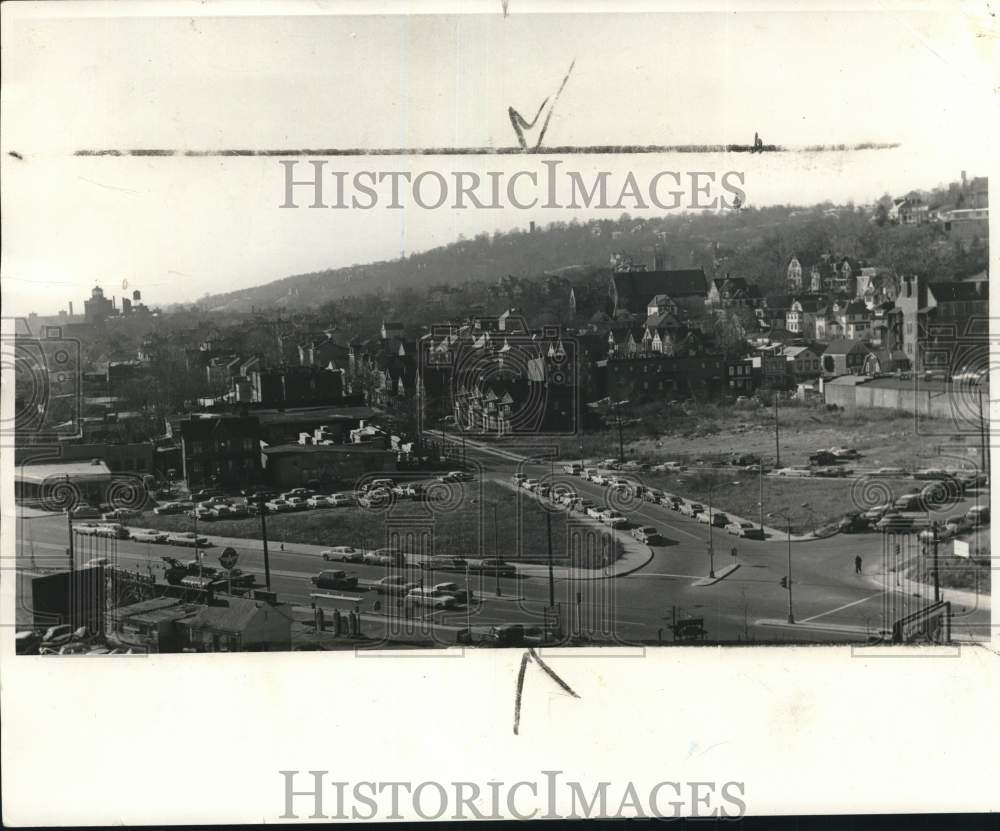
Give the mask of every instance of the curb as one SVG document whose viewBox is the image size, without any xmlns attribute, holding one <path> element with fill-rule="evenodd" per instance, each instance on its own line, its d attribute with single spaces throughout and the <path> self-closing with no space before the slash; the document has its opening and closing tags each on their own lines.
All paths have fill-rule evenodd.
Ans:
<svg viewBox="0 0 1000 831">
<path fill-rule="evenodd" d="M 705 587 L 713 585 L 721 581 L 741 567 L 741 563 L 735 563 L 727 566 L 717 572 L 715 577 L 708 577 L 697 580 L 690 585 L 696 587 Z"/>
</svg>

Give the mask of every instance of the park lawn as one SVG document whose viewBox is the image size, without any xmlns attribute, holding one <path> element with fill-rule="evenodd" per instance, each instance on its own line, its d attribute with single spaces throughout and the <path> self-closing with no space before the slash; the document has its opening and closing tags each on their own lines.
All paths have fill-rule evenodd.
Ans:
<svg viewBox="0 0 1000 831">
<path fill-rule="evenodd" d="M 402 500 L 385 510 L 367 510 L 359 507 L 320 509 L 284 514 L 269 514 L 267 518 L 268 541 L 273 548 L 285 542 L 325 546 L 350 545 L 368 549 L 391 546 L 396 538 L 402 551 L 477 558 L 498 556 L 510 562 L 544 563 L 548 561 L 547 550 L 546 509 L 525 492 L 514 491 L 488 480 L 480 492 L 478 482 L 450 486 L 454 498 L 433 502 Z M 252 518 L 198 522 L 198 532 L 210 536 L 260 539 L 260 519 Z M 580 516 L 553 507 L 551 525 L 553 560 L 555 564 L 567 564 L 567 522 Z M 193 531 L 195 521 L 184 515 L 157 515 L 146 512 L 131 525 L 174 531 Z M 593 545 L 601 546 L 600 538 Z"/>
</svg>

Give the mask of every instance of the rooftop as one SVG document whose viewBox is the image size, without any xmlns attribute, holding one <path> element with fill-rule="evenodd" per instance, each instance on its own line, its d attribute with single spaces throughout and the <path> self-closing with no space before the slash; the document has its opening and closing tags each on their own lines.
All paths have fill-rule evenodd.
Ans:
<svg viewBox="0 0 1000 831">
<path fill-rule="evenodd" d="M 72 480 L 89 479 L 110 479 L 112 473 L 102 459 L 96 463 L 88 461 L 55 461 L 20 465 L 18 469 L 18 480 L 23 482 L 40 484 L 44 482 L 67 477 Z"/>
</svg>

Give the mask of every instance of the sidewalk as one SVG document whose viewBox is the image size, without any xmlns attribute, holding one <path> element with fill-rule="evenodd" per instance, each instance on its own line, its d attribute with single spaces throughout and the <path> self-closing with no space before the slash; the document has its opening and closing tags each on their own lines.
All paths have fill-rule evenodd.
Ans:
<svg viewBox="0 0 1000 831">
<path fill-rule="evenodd" d="M 623 554 L 617 561 L 602 569 L 587 569 L 573 568 L 563 565 L 552 565 L 553 577 L 558 580 L 589 580 L 624 576 L 645 567 L 653 558 L 654 550 L 629 537 L 623 541 Z M 226 547 L 262 552 L 263 544 L 261 540 L 249 538 L 236 538 L 207 535 L 214 547 L 206 550 L 206 558 L 210 558 Z M 300 543 L 285 543 L 283 552 L 280 544 L 269 540 L 268 553 L 313 556 L 323 565 L 321 553 L 330 547 Z M 509 562 L 521 576 L 548 579 L 548 564 Z M 481 562 L 481 558 L 466 558 L 473 568 Z M 416 563 L 429 558 L 413 557 L 410 561 Z M 339 564 L 349 568 L 351 563 Z M 599 528 L 605 527 L 594 521 Z M 334 562 L 331 567 L 338 566 Z"/>
</svg>

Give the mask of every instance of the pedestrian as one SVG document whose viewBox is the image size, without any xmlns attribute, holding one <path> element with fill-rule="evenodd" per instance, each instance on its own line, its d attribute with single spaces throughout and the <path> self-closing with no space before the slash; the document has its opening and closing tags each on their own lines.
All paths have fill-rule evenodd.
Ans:
<svg viewBox="0 0 1000 831">
<path fill-rule="evenodd" d="M 862 574 L 862 557 L 858 554 L 855 559 L 855 574 Z"/>
</svg>

